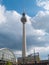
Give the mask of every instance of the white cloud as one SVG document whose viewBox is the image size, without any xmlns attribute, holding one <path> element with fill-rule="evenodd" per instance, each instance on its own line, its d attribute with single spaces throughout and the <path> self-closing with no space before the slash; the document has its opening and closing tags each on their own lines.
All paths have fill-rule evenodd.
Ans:
<svg viewBox="0 0 49 65">
<path fill-rule="evenodd" d="M 40 59 L 48 59 L 49 50 L 49 46 L 45 47 L 31 47 L 28 52 L 28 54 L 34 54 L 34 49 L 36 54 L 37 53 L 39 52 Z M 44 53 L 45 53 L 45 54 L 44 55 Z"/>
<path fill-rule="evenodd" d="M 3 21 L 3 23 L 6 22 L 5 11 L 5 7 L 0 5 L 0 25 Z"/>
<path fill-rule="evenodd" d="M 22 15 L 21 15 L 17 12 L 13 10 L 14 11 L 10 11 L 6 10 L 5 6 L 1 6 L 0 4 L 0 25 L 2 22 L 2 25 L 0 27 L 4 28 L 1 30 L 3 31 L 4 29 L 4 32 L 10 32 L 16 34 L 22 34 L 22 24 L 20 20 L 21 20 Z M 26 16 L 27 20 L 26 26 L 27 32 L 28 30 L 27 35 L 31 35 L 29 34 L 33 31 L 32 30 L 31 22 L 29 21 L 31 17 L 30 18 L 27 14 Z M 30 31 L 28 29 L 29 27 Z M 16 31 L 17 31 L 17 32 L 16 33 Z"/>
<path fill-rule="evenodd" d="M 44 30 L 36 29 L 33 31 L 35 35 L 40 36 L 44 36 L 46 33 Z"/>
<path fill-rule="evenodd" d="M 39 14 L 35 16 L 40 17 L 46 16 L 45 15 L 45 13 L 43 11 L 39 11 L 38 13 Z"/>
<path fill-rule="evenodd" d="M 36 22 L 32 22 L 34 27 L 38 29 L 42 29 L 47 30 L 49 29 L 49 12 L 47 11 L 43 12 L 45 11 L 42 11 L 42 14 L 40 10 L 34 18 L 33 16 L 33 20 Z M 44 15 L 43 16 L 43 14 L 44 14 Z M 35 27 L 35 25 L 36 25 L 36 26 Z"/>
<path fill-rule="evenodd" d="M 22 51 L 19 50 L 15 50 L 14 53 L 16 56 L 17 57 L 22 57 Z"/>
<path fill-rule="evenodd" d="M 39 40 L 39 41 L 45 41 L 46 44 L 45 44 L 45 46 L 48 46 L 48 43 L 49 43 L 49 11 L 40 11 L 36 14 L 36 16 L 32 18 L 32 26 L 35 28 L 36 34 L 38 34 L 39 36 L 37 36 L 37 40 Z M 34 22 L 33 22 L 34 21 Z M 40 36 L 41 35 L 41 36 Z"/>
<path fill-rule="evenodd" d="M 37 5 L 44 8 L 45 10 L 49 10 L 49 0 L 35 0 L 37 1 Z"/>
</svg>

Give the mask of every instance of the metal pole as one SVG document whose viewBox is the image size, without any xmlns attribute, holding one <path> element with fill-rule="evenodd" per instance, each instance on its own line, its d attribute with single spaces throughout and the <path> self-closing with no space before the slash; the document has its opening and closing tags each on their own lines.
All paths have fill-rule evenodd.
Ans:
<svg viewBox="0 0 49 65">
<path fill-rule="evenodd" d="M 36 60 L 35 49 L 34 50 L 34 61 L 36 65 Z"/>
<path fill-rule="evenodd" d="M 48 55 L 48 65 L 49 65 L 49 53 Z"/>
</svg>

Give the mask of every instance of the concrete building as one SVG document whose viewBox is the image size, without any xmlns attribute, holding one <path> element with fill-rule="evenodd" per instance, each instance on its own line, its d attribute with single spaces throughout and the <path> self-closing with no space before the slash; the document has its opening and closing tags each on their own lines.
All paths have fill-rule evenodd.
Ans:
<svg viewBox="0 0 49 65">
<path fill-rule="evenodd" d="M 31 54 L 26 57 L 25 58 L 25 63 L 30 64 L 28 63 L 33 63 L 31 64 L 35 63 L 36 60 L 36 63 L 39 63 L 40 61 L 39 53 L 35 53 L 35 55 L 33 54 Z M 24 59 L 21 57 L 19 57 L 18 60 L 18 64 L 24 64 L 24 61 L 23 63 Z"/>
</svg>

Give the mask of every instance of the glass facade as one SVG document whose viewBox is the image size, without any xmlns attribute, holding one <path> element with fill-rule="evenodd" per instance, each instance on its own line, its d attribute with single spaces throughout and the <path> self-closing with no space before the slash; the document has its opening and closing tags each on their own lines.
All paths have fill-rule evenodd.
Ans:
<svg viewBox="0 0 49 65">
<path fill-rule="evenodd" d="M 9 49 L 5 48 L 1 48 L 0 51 L 0 60 L 8 61 L 15 62 L 16 60 L 16 58 L 13 52 Z"/>
</svg>

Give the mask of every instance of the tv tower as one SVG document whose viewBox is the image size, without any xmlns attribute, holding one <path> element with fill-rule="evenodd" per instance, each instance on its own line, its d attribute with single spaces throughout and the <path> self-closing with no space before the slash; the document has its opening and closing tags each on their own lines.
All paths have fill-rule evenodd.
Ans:
<svg viewBox="0 0 49 65">
<path fill-rule="evenodd" d="M 22 16 L 21 21 L 23 25 L 23 38 L 22 49 L 22 57 L 25 58 L 26 56 L 26 33 L 25 28 L 25 24 L 27 21 L 25 14 L 26 13 L 22 13 Z"/>
</svg>

